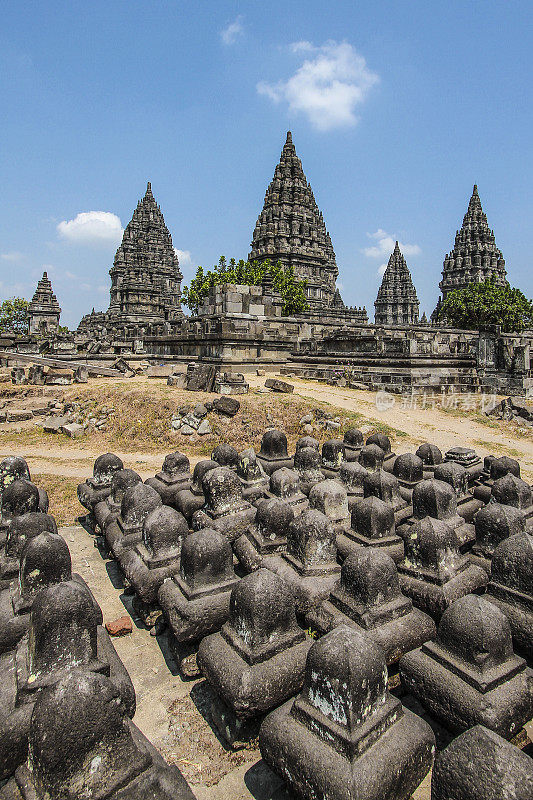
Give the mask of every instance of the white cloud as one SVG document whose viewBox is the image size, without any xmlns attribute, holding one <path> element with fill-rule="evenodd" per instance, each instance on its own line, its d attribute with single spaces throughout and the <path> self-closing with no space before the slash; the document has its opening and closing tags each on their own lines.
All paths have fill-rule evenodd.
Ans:
<svg viewBox="0 0 533 800">
<path fill-rule="evenodd" d="M 380 265 L 377 270 L 377 275 L 381 278 L 382 278 L 385 272 L 387 267 L 387 263 L 384 263 Z"/>
<path fill-rule="evenodd" d="M 22 252 L 17 251 L 13 251 L 9 252 L 0 254 L 0 259 L 13 263 L 21 261 L 24 257 Z"/>
<path fill-rule="evenodd" d="M 275 103 L 286 102 L 291 113 L 302 113 L 306 115 L 313 127 L 320 131 L 325 131 L 340 127 L 354 126 L 359 121 L 354 111 L 365 99 L 369 91 L 379 80 L 378 75 L 367 68 L 365 59 L 347 42 L 338 43 L 331 40 L 320 46 L 304 41 L 293 43 L 290 48 L 292 53 L 296 55 L 305 56 L 303 63 L 289 79 L 273 84 L 262 82 L 256 85 L 258 93 L 267 96 Z"/>
<path fill-rule="evenodd" d="M 101 285 L 100 284 L 97 288 L 97 292 L 101 294 L 105 294 L 109 292 L 109 286 Z"/>
<path fill-rule="evenodd" d="M 376 240 L 377 244 L 363 249 L 364 255 L 370 258 L 389 258 L 394 249 L 395 245 L 397 239 L 382 229 L 378 229 L 374 234 L 367 233 L 367 237 L 371 239 Z M 416 244 L 412 244 L 404 243 L 399 241 L 399 246 L 401 251 L 404 256 L 414 256 L 421 253 L 421 248 Z"/>
<path fill-rule="evenodd" d="M 71 272 L 67 270 L 66 272 L 65 270 L 65 277 L 70 280 L 77 280 L 77 278 L 78 276 Z"/>
<path fill-rule="evenodd" d="M 177 256 L 181 266 L 191 265 L 192 261 L 191 252 L 186 250 L 182 250 L 175 248 L 174 249 Z"/>
<path fill-rule="evenodd" d="M 62 238 L 74 243 L 94 244 L 119 243 L 123 233 L 122 225 L 119 217 L 113 213 L 101 211 L 80 212 L 74 219 L 60 222 L 57 226 L 57 231 Z"/>
<path fill-rule="evenodd" d="M 220 35 L 222 42 L 226 45 L 233 45 L 238 39 L 244 35 L 243 15 L 238 15 L 233 22 L 229 23 L 224 29 L 220 31 Z"/>
</svg>

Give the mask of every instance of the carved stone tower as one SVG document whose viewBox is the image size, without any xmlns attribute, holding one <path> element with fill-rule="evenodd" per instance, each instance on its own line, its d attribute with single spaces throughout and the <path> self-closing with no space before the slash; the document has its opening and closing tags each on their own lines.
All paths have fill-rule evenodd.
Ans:
<svg viewBox="0 0 533 800">
<path fill-rule="evenodd" d="M 113 266 L 110 271 L 112 281 L 108 314 L 113 324 L 139 323 L 144 325 L 162 323 L 182 315 L 180 303 L 182 276 L 177 255 L 173 247 L 171 235 L 166 225 L 160 208 L 153 196 L 149 182 L 145 196 L 138 203 L 131 220 L 126 227 L 121 244 L 116 253 Z"/>
<path fill-rule="evenodd" d="M 404 257 L 400 250 L 398 242 L 396 242 L 394 250 L 391 255 L 380 286 L 375 303 L 375 325 L 413 325 L 418 323 L 419 303 L 414 285 Z"/>
<path fill-rule="evenodd" d="M 309 184 L 303 171 L 301 162 L 296 153 L 290 132 L 288 132 L 279 163 L 275 169 L 273 180 L 266 191 L 264 205 L 255 226 L 249 259 L 262 262 L 270 258 L 274 263 L 279 260 L 286 266 L 293 265 L 296 278 L 307 280 L 307 300 L 312 310 L 331 306 L 335 298 L 335 306 L 339 307 L 340 296 L 335 296 L 338 272 L 331 240 Z"/>
<path fill-rule="evenodd" d="M 51 283 L 45 271 L 37 286 L 35 293 L 29 306 L 29 334 L 49 334 L 58 331 L 61 309 L 53 291 Z"/>
<path fill-rule="evenodd" d="M 493 277 L 498 285 L 503 285 L 506 281 L 505 262 L 501 252 L 496 246 L 494 232 L 489 228 L 486 216 L 482 208 L 476 184 L 472 194 L 461 228 L 456 234 L 454 248 L 444 259 L 442 279 L 439 285 L 444 301 L 449 292 L 454 289 L 463 288 L 470 284 L 482 282 L 489 277 Z"/>
</svg>

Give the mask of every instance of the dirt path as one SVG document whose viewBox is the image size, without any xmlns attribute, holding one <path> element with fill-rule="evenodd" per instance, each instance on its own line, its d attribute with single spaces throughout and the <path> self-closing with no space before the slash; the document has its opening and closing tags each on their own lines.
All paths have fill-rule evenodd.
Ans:
<svg viewBox="0 0 533 800">
<path fill-rule="evenodd" d="M 495 427 L 477 421 L 467 414 L 452 413 L 436 408 L 412 408 L 399 395 L 386 395 L 385 399 L 391 405 L 383 410 L 376 401 L 376 393 L 356 390 L 291 378 L 288 380 L 295 385 L 295 395 L 308 400 L 323 401 L 338 409 L 356 412 L 366 419 L 369 429 L 377 422 L 382 422 L 403 433 L 394 443 L 395 452 L 413 451 L 422 442 L 429 441 L 439 446 L 443 452 L 456 445 L 471 446 L 482 456 L 492 453 L 512 456 L 520 461 L 526 479 L 533 481 L 533 437 L 515 435 L 511 427 L 504 423 Z M 34 474 L 46 474 L 76 478 L 87 477 L 91 472 L 94 459 L 105 450 L 105 446 L 59 438 L 57 443 L 42 445 L 18 443 L 14 432 L 13 441 L 0 441 L 0 457 L 22 453 L 30 460 Z M 159 470 L 164 456 L 171 449 L 168 445 L 157 452 L 152 447 L 149 452 L 117 452 L 127 466 L 136 470 L 145 479 Z M 264 388 L 264 376 L 246 375 L 252 389 Z M 188 455 L 188 442 L 179 436 L 174 445 Z M 157 386 L 153 380 L 149 386 L 151 392 L 166 390 L 166 385 Z M 190 393 L 191 404 L 202 398 L 194 393 Z M 189 456 L 192 466 L 199 460 L 200 456 Z M 273 404 L 280 395 L 271 394 Z M 473 401 L 478 402 L 479 398 L 472 396 Z"/>
<path fill-rule="evenodd" d="M 0 444 L 0 458 L 12 455 L 18 455 L 22 452 L 24 456 L 31 464 L 31 472 L 35 474 L 47 474 L 78 478 L 86 478 L 92 473 L 93 463 L 96 458 L 103 451 L 92 449 L 74 449 L 68 444 L 68 440 L 62 439 L 62 446 L 50 447 L 43 454 L 43 448 L 35 445 L 12 445 Z M 113 451 L 121 458 L 126 466 L 138 472 L 144 480 L 160 470 L 165 453 L 151 454 L 139 452 L 121 452 Z M 192 466 L 200 459 L 196 456 L 190 456 Z"/>
<path fill-rule="evenodd" d="M 295 386 L 295 394 L 305 398 L 311 398 L 327 402 L 336 407 L 360 413 L 370 421 L 378 420 L 406 433 L 407 437 L 399 439 L 395 443 L 395 452 L 405 452 L 426 441 L 436 444 L 443 451 L 457 445 L 474 447 L 481 457 L 491 453 L 512 455 L 519 460 L 525 471 L 533 477 L 533 439 L 510 436 L 505 430 L 501 430 L 478 423 L 469 416 L 458 416 L 439 409 L 427 408 L 412 408 L 403 402 L 401 396 L 389 395 L 385 399 L 394 404 L 384 410 L 378 408 L 375 392 L 360 391 L 291 378 L 287 380 Z M 249 375 L 250 385 L 255 388 L 264 385 L 264 378 Z"/>
</svg>

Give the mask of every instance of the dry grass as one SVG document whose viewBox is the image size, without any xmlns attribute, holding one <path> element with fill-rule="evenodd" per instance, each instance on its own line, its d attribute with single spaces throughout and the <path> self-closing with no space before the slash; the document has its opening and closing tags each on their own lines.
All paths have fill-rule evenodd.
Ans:
<svg viewBox="0 0 533 800">
<path fill-rule="evenodd" d="M 88 512 L 79 503 L 77 497 L 77 486 L 80 479 L 59 476 L 50 474 L 39 474 L 34 477 L 35 484 L 46 490 L 48 494 L 50 503 L 49 513 L 55 517 L 58 526 L 65 526 L 74 524 L 77 517 Z"/>
<path fill-rule="evenodd" d="M 229 442 L 239 450 L 252 446 L 258 449 L 265 428 L 278 427 L 285 431 L 291 448 L 301 435 L 300 419 L 305 415 L 317 411 L 327 413 L 340 420 L 341 431 L 333 431 L 315 426 L 314 436 L 322 442 L 342 435 L 349 426 L 364 424 L 367 432 L 379 431 L 389 435 L 392 440 L 407 434 L 380 421 L 368 419 L 362 415 L 341 409 L 319 400 L 320 390 L 315 400 L 284 394 L 252 392 L 239 398 L 241 405 L 239 413 L 233 418 L 223 417 L 213 412 L 208 415 L 213 434 L 201 437 L 197 435 L 186 437 L 171 429 L 170 422 L 174 413 L 183 406 L 193 410 L 194 405 L 216 397 L 212 394 L 175 389 L 158 380 L 149 380 L 140 383 L 110 381 L 65 388 L 61 393 L 62 400 L 81 404 L 83 417 L 89 414 L 98 417 L 103 414 L 102 409 L 106 408 L 110 411 L 105 431 L 91 430 L 82 438 L 72 441 L 59 434 L 46 433 L 40 428 L 32 425 L 17 432 L 7 431 L 0 434 L 0 441 L 28 445 L 42 446 L 44 451 L 49 446 L 74 447 L 79 450 L 160 453 L 183 448 L 192 456 L 208 456 L 219 442 Z M 14 391 L 23 387 L 13 387 Z"/>
</svg>

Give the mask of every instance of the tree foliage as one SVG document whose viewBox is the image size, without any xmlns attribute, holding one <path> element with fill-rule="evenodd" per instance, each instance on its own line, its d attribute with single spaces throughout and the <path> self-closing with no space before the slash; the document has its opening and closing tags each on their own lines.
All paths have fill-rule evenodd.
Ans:
<svg viewBox="0 0 533 800">
<path fill-rule="evenodd" d="M 438 319 L 459 328 L 479 330 L 491 326 L 500 326 L 503 332 L 518 332 L 533 325 L 533 302 L 527 299 L 520 290 L 512 287 L 507 283 L 499 286 L 492 277 L 480 283 L 473 283 L 462 289 L 451 290 L 440 306 L 438 314 Z"/>
<path fill-rule="evenodd" d="M 293 267 L 284 267 L 279 260 L 275 265 L 269 259 L 260 264 L 256 261 L 248 261 L 231 259 L 228 263 L 223 255 L 218 262 L 211 270 L 204 270 L 203 266 L 198 267 L 195 277 L 191 280 L 190 285 L 184 287 L 182 295 L 182 302 L 190 309 L 193 314 L 197 314 L 204 300 L 208 295 L 213 286 L 226 283 L 251 286 L 262 284 L 268 272 L 271 276 L 273 288 L 280 293 L 284 301 L 283 314 L 288 315 L 299 313 L 309 309 L 305 297 L 306 281 L 296 281 Z"/>
<path fill-rule="evenodd" d="M 29 321 L 29 302 L 22 298 L 14 297 L 2 302 L 0 306 L 0 332 L 21 335 L 28 333 Z"/>
</svg>

